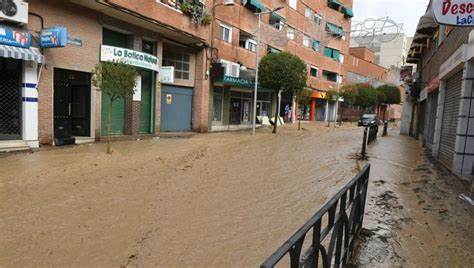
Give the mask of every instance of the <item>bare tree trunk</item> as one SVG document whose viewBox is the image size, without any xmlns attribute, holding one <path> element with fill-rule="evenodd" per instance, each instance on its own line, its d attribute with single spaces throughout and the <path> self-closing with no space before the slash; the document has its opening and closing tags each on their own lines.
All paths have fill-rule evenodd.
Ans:
<svg viewBox="0 0 474 268">
<path fill-rule="evenodd" d="M 277 98 L 277 105 L 275 113 L 274 127 L 272 133 L 275 134 L 277 133 L 277 126 L 279 121 L 280 105 L 281 93 L 281 89 L 278 93 Z"/>
<path fill-rule="evenodd" d="M 110 100 L 108 109 L 107 124 L 107 134 L 106 145 L 107 147 L 106 152 L 107 154 L 111 154 L 112 153 L 111 144 L 111 120 L 112 106 L 113 102 L 111 98 Z"/>
</svg>

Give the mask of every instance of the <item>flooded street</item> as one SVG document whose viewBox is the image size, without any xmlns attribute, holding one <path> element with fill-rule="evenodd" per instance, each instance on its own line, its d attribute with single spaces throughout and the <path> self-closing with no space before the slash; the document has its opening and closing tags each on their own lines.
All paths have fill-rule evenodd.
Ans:
<svg viewBox="0 0 474 268">
<path fill-rule="evenodd" d="M 82 267 L 256 267 L 290 236 L 354 175 L 362 164 L 355 161 L 353 155 L 360 150 L 362 129 L 349 124 L 339 128 L 328 128 L 320 124 L 303 124 L 303 131 L 296 131 L 296 126 L 285 126 L 278 135 L 272 135 L 270 129 L 260 129 L 255 139 L 248 132 L 197 134 L 187 139 L 159 139 L 117 142 L 113 144 L 114 153 L 106 156 L 103 143 L 0 156 L 0 266 L 11 267 L 29 266 Z M 364 239 L 354 264 L 358 266 L 473 266 L 472 249 L 474 216 L 472 209 L 456 198 L 462 188 L 453 178 L 434 167 L 426 158 L 421 147 L 411 138 L 399 136 L 396 129 L 368 147 L 369 159 L 372 164 L 365 221 Z"/>
</svg>

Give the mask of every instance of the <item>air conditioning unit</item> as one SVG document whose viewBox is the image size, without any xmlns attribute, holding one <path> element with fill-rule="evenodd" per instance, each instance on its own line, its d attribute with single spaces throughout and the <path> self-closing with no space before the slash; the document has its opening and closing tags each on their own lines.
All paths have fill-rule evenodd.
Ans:
<svg viewBox="0 0 474 268">
<path fill-rule="evenodd" d="M 225 75 L 238 78 L 240 74 L 240 64 L 225 60 L 221 59 L 220 61 L 225 70 Z"/>
<path fill-rule="evenodd" d="M 22 24 L 27 24 L 28 22 L 28 3 L 27 3 L 22 0 L 2 0 L 0 5 L 0 21 L 5 21 L 14 22 Z"/>
</svg>

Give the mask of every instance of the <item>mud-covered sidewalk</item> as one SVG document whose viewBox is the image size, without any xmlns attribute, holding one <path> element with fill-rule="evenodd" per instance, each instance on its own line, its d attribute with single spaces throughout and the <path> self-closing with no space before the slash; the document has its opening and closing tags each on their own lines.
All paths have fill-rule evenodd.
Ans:
<svg viewBox="0 0 474 268">
<path fill-rule="evenodd" d="M 418 141 L 410 137 L 398 135 L 395 128 L 388 137 L 379 138 L 375 144 L 369 146 L 369 160 L 371 167 L 368 197 L 359 254 L 354 261 L 355 266 L 368 267 L 474 267 L 474 207 L 459 198 L 459 195 L 470 191 L 470 185 L 453 176 L 443 167 L 432 159 L 427 152 L 423 150 Z"/>
</svg>

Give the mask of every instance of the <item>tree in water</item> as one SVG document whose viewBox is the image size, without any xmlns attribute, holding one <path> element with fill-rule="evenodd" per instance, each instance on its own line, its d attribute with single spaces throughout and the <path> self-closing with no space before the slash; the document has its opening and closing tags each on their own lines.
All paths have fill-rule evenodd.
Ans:
<svg viewBox="0 0 474 268">
<path fill-rule="evenodd" d="M 272 89 L 279 96 L 283 90 L 293 95 L 296 95 L 305 88 L 306 84 L 308 70 L 306 64 L 297 56 L 287 52 L 283 52 L 279 53 L 271 53 L 264 56 L 259 63 L 259 83 L 263 88 Z M 279 120 L 279 106 L 278 104 L 275 113 L 273 133 L 277 133 L 277 127 Z"/>
<path fill-rule="evenodd" d="M 97 90 L 102 92 L 109 97 L 108 109 L 106 123 L 106 132 L 107 154 L 111 154 L 112 152 L 110 140 L 111 140 L 111 120 L 113 103 L 117 100 L 127 98 L 133 96 L 136 83 L 136 78 L 138 74 L 134 67 L 120 62 L 102 62 L 95 66 L 92 72 L 93 76 L 92 81 Z"/>
</svg>

